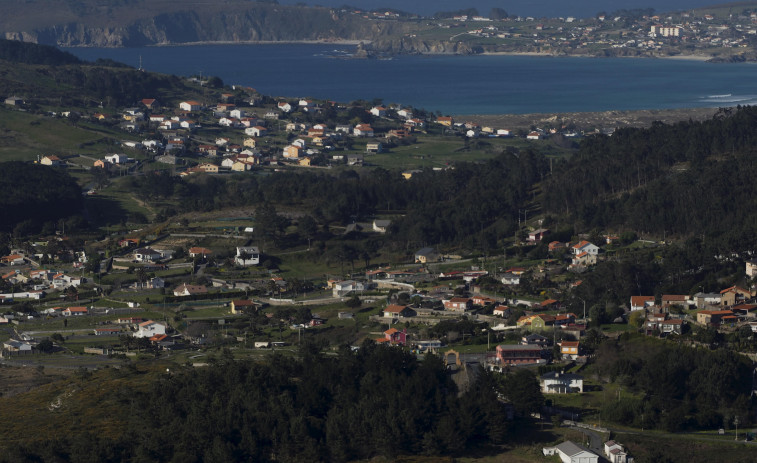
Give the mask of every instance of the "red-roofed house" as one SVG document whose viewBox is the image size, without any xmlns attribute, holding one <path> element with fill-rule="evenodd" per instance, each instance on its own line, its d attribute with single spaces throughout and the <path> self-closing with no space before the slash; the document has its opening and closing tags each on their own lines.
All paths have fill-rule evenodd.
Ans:
<svg viewBox="0 0 757 463">
<path fill-rule="evenodd" d="M 393 304 L 388 306 L 384 310 L 384 317 L 387 318 L 398 319 L 402 317 L 410 316 L 413 311 L 406 306 L 402 305 L 395 305 Z"/>
<path fill-rule="evenodd" d="M 723 318 L 727 316 L 732 316 L 735 314 L 729 310 L 703 310 L 698 312 L 697 313 L 697 322 L 701 324 L 708 325 L 716 325 L 720 324 Z"/>
<path fill-rule="evenodd" d="M 721 291 L 721 306 L 725 307 L 735 305 L 747 299 L 752 297 L 752 293 L 748 290 L 737 286 L 732 286 Z"/>
<path fill-rule="evenodd" d="M 252 312 L 256 311 L 257 305 L 253 301 L 249 300 L 232 300 L 230 304 L 232 314 L 236 314 Z"/>
<path fill-rule="evenodd" d="M 655 296 L 631 296 L 631 311 L 643 310 L 654 305 L 655 303 Z"/>
<path fill-rule="evenodd" d="M 85 315 L 88 313 L 88 309 L 85 307 L 68 307 L 62 311 L 63 316 L 80 316 Z"/>
<path fill-rule="evenodd" d="M 575 360 L 579 355 L 580 350 L 579 341 L 562 341 L 559 345 L 561 354 Z"/>
<path fill-rule="evenodd" d="M 406 343 L 406 328 L 400 331 L 395 328 L 391 328 L 384 332 L 385 338 L 382 338 L 383 342 L 387 342 L 393 345 L 400 345 L 404 346 Z"/>
</svg>

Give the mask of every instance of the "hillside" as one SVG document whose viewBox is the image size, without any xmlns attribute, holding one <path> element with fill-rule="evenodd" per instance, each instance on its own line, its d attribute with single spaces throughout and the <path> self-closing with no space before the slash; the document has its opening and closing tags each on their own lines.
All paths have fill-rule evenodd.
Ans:
<svg viewBox="0 0 757 463">
<path fill-rule="evenodd" d="M 203 3 L 179 4 L 165 0 L 125 0 L 109 2 L 105 6 L 94 0 L 75 1 L 33 0 L 22 3 L 11 0 L 1 0 L 0 8 L 0 31 L 6 38 L 31 42 L 64 46 L 96 46 L 103 47 L 204 42 L 314 41 L 350 41 L 371 40 L 380 35 L 401 33 L 407 23 L 370 21 L 358 15 L 337 13 L 326 8 L 309 8 L 236 0 Z M 46 15 L 40 15 L 38 11 L 45 11 Z"/>
</svg>

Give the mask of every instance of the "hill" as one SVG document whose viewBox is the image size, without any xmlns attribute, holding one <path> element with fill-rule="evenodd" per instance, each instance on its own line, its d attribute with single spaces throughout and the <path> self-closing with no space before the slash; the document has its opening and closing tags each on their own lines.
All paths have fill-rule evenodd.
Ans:
<svg viewBox="0 0 757 463">
<path fill-rule="evenodd" d="M 94 0 L 73 1 L 31 0 L 23 3 L 11 0 L 2 0 L 0 4 L 0 30 L 8 39 L 62 46 L 135 46 L 203 42 L 324 41 L 352 41 L 371 40 L 379 35 L 400 33 L 409 25 L 398 22 L 378 22 L 367 20 L 360 15 L 334 11 L 323 7 L 284 6 L 275 4 L 240 0 L 185 4 L 164 0 L 123 0 L 102 5 Z M 38 11 L 45 11 L 46 15 L 40 15 Z"/>
</svg>

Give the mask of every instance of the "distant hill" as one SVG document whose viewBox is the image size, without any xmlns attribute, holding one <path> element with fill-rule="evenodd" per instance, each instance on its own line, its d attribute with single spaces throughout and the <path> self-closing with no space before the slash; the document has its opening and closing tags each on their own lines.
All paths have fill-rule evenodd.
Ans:
<svg viewBox="0 0 757 463">
<path fill-rule="evenodd" d="M 113 0 L 104 5 L 94 0 L 29 0 L 22 2 L 14 0 L 0 0 L 0 32 L 5 38 L 58 46 L 138 46 L 202 42 L 314 41 L 350 41 L 371 40 L 382 35 L 401 33 L 410 24 L 401 22 L 371 21 L 357 14 L 336 12 L 328 8 L 288 6 L 245 0 L 231 0 L 191 4 L 166 0 Z"/>
<path fill-rule="evenodd" d="M 437 12 L 444 11 L 453 11 L 470 8 L 475 8 L 486 17 L 493 7 L 501 8 L 512 14 L 523 16 L 544 17 L 563 17 L 567 16 L 584 17 L 591 17 L 602 11 L 609 13 L 623 9 L 640 9 L 653 8 L 658 12 L 685 10 L 713 5 L 719 2 L 711 0 L 573 0 L 569 1 L 559 0 L 446 0 L 418 0 L 411 2 L 400 0 L 354 0 L 346 2 L 342 0 L 310 0 L 303 2 L 310 5 L 315 4 L 331 7 L 339 7 L 346 4 L 367 10 L 386 8 L 393 8 L 412 13 L 430 16 Z M 301 0 L 278 0 L 283 4 L 293 4 L 302 3 Z"/>
<path fill-rule="evenodd" d="M 0 39 L 0 60 L 4 60 L 15 63 L 46 65 L 81 64 L 81 60 L 72 54 L 60 50 L 52 46 L 44 46 L 11 40 Z"/>
</svg>

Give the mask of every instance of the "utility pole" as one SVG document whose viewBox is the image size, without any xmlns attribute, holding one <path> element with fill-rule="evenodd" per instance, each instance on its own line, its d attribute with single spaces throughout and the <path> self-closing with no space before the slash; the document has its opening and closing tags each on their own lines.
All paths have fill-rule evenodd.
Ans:
<svg viewBox="0 0 757 463">
<path fill-rule="evenodd" d="M 736 433 L 735 441 L 736 440 L 738 440 L 738 429 L 739 419 L 737 415 L 734 420 L 735 427 Z"/>
</svg>

